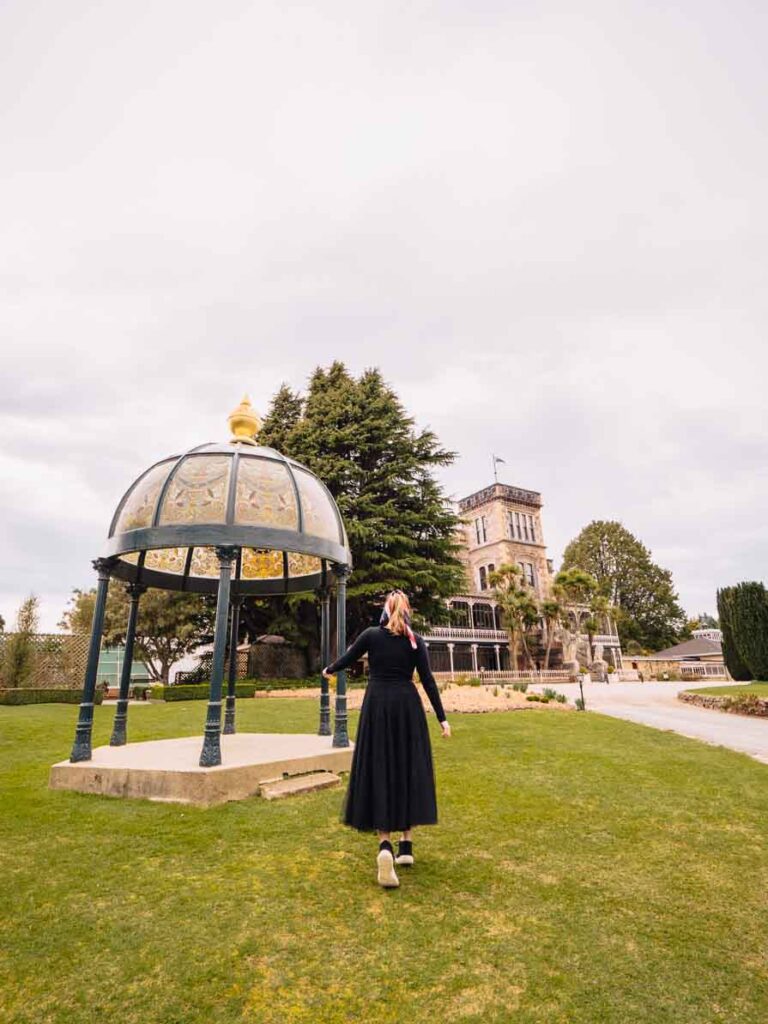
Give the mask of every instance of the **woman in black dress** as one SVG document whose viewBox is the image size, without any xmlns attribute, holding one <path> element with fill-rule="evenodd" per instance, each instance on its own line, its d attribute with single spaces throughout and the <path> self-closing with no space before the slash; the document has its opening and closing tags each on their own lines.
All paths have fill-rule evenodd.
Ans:
<svg viewBox="0 0 768 1024">
<path fill-rule="evenodd" d="M 444 739 L 451 735 L 435 680 L 431 672 L 426 644 L 410 627 L 410 602 L 402 591 L 396 590 L 388 595 L 379 626 L 366 629 L 343 655 L 323 670 L 326 678 L 351 665 L 367 653 L 369 660 L 369 680 L 362 704 L 342 821 L 361 831 L 377 831 L 380 843 L 377 859 L 379 885 L 394 888 L 400 884 L 393 864 L 413 865 L 412 830 L 415 825 L 435 824 L 437 820 L 435 785 L 429 732 L 420 696 L 413 682 L 413 673 L 416 668 L 440 724 Z M 395 859 L 391 841 L 392 831 L 402 832 Z"/>
</svg>

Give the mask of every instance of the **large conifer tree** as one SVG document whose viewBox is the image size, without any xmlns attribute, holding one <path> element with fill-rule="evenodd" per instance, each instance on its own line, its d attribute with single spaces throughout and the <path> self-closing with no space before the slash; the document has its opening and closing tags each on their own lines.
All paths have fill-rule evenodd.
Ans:
<svg viewBox="0 0 768 1024">
<path fill-rule="evenodd" d="M 318 367 L 312 374 L 303 400 L 284 386 L 275 395 L 258 439 L 303 463 L 321 478 L 337 501 L 347 528 L 355 568 L 349 584 L 348 620 L 350 637 L 376 619 L 379 600 L 387 590 L 397 586 L 409 593 L 419 621 L 437 622 L 445 618 L 444 599 L 464 587 L 463 569 L 457 557 L 456 528 L 457 520 L 433 474 L 436 467 L 450 464 L 456 455 L 442 447 L 432 430 L 418 428 L 378 369 L 369 369 L 355 379 L 340 361 L 327 368 Z M 300 415 L 296 417 L 297 401 L 302 405 Z"/>
</svg>

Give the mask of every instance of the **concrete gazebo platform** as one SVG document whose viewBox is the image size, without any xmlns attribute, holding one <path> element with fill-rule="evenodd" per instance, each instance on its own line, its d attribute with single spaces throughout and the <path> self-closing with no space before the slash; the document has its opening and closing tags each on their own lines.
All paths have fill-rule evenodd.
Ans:
<svg viewBox="0 0 768 1024">
<path fill-rule="evenodd" d="M 263 784 L 311 773 L 334 773 L 350 771 L 353 747 L 340 748 L 332 746 L 332 737 L 307 734 L 241 733 L 221 736 L 222 765 L 202 768 L 199 763 L 200 743 L 196 736 L 132 743 L 121 746 L 103 746 L 93 749 L 91 760 L 83 762 L 61 761 L 51 768 L 49 788 L 120 797 L 125 797 L 208 806 L 260 794 Z M 316 787 L 308 783 L 306 789 L 321 788 L 326 782 L 318 776 Z"/>
</svg>

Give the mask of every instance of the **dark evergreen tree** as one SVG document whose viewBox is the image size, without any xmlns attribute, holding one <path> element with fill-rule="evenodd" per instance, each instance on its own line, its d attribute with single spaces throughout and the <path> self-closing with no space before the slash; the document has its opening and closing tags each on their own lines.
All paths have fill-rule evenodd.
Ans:
<svg viewBox="0 0 768 1024">
<path fill-rule="evenodd" d="M 654 563 L 647 548 L 618 522 L 593 521 L 565 548 L 562 569 L 580 568 L 597 578 L 601 593 L 615 606 L 618 630 L 623 644 L 636 643 L 642 647 L 657 650 L 676 643 L 685 630 L 686 621 L 674 588 L 671 573 Z"/>
<path fill-rule="evenodd" d="M 734 633 L 732 619 L 735 587 L 726 587 L 717 591 L 717 605 L 720 628 L 722 632 L 722 647 L 725 664 L 732 678 L 738 681 L 748 681 L 753 678 L 749 668 L 739 654 Z"/>
<path fill-rule="evenodd" d="M 761 582 L 744 582 L 738 584 L 733 590 L 731 610 L 731 626 L 732 634 L 739 657 L 744 662 L 754 678 L 758 680 L 768 681 L 768 593 Z"/>
<path fill-rule="evenodd" d="M 292 391 L 284 382 L 274 396 L 268 412 L 262 422 L 258 437 L 259 444 L 273 448 L 280 452 L 284 452 L 288 437 L 299 421 L 302 415 L 303 403 L 300 395 Z"/>
<path fill-rule="evenodd" d="M 311 376 L 299 419 L 295 419 L 296 395 L 288 396 L 284 388 L 276 395 L 265 421 L 269 431 L 258 438 L 306 465 L 324 481 L 339 505 L 348 533 L 354 569 L 348 588 L 348 630 L 351 637 L 378 617 L 377 605 L 386 591 L 398 586 L 410 595 L 418 622 L 442 622 L 446 617 L 444 599 L 462 588 L 465 583 L 456 537 L 457 520 L 433 474 L 436 467 L 450 464 L 456 455 L 444 449 L 431 429 L 419 430 L 377 368 L 365 371 L 356 380 L 342 363 L 334 362 L 327 370 L 319 366 Z M 313 622 L 307 621 L 306 639 L 317 631 Z"/>
</svg>

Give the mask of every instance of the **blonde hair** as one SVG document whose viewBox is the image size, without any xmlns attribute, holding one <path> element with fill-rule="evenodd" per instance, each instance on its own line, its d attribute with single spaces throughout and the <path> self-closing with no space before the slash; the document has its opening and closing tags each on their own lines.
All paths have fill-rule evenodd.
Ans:
<svg viewBox="0 0 768 1024">
<path fill-rule="evenodd" d="M 406 635 L 409 631 L 406 615 L 410 618 L 411 608 L 408 597 L 401 590 L 394 590 L 388 596 L 384 607 L 388 617 L 385 627 L 390 633 L 397 635 Z"/>
</svg>

